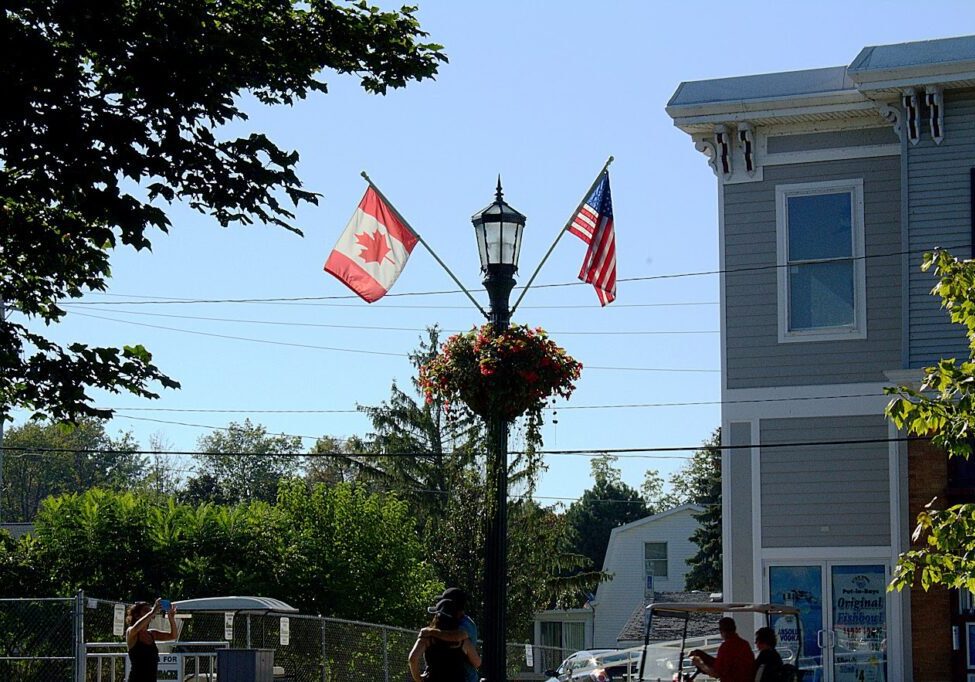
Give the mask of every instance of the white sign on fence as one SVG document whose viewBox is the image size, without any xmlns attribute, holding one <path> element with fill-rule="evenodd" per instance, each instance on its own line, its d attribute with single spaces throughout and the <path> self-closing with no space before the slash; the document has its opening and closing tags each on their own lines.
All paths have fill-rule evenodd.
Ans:
<svg viewBox="0 0 975 682">
<path fill-rule="evenodd" d="M 533 646 L 530 644 L 525 644 L 525 651 L 526 667 L 532 668 L 534 667 L 533 654 Z"/>
<path fill-rule="evenodd" d="M 288 646 L 290 641 L 290 622 L 288 617 L 281 617 L 279 630 L 280 636 L 280 646 Z"/>
<path fill-rule="evenodd" d="M 224 639 L 229 642 L 233 640 L 234 612 L 224 612 Z"/>
<path fill-rule="evenodd" d="M 125 629 L 125 616 L 126 608 L 125 604 L 119 603 L 114 604 L 113 621 L 113 634 L 116 636 L 123 636 Z"/>
<path fill-rule="evenodd" d="M 180 657 L 176 654 L 161 654 L 159 656 L 158 672 L 179 672 L 180 665 Z"/>
</svg>

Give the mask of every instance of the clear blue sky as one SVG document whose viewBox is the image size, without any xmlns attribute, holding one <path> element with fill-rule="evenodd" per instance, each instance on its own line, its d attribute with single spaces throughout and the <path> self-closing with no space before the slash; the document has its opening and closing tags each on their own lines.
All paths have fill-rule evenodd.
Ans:
<svg viewBox="0 0 975 682">
<path fill-rule="evenodd" d="M 172 207 L 172 234 L 156 236 L 151 254 L 119 250 L 114 256 L 110 296 L 92 295 L 85 300 L 118 303 L 124 296 L 216 299 L 347 295 L 345 287 L 322 271 L 322 263 L 361 197 L 363 169 L 483 302 L 470 216 L 492 200 L 496 175 L 501 173 L 508 201 L 528 217 L 521 262 L 524 282 L 610 153 L 620 278 L 716 270 L 717 264 L 716 186 L 705 160 L 663 110 L 680 81 L 848 64 L 864 46 L 965 34 L 975 26 L 975 4 L 943 1 L 932 17 L 913 2 L 724 3 L 578 2 L 420 2 L 420 22 L 450 58 L 438 78 L 381 97 L 364 94 L 354 78 L 326 74 L 330 92 L 286 109 L 247 104 L 250 120 L 233 131 L 261 131 L 302 156 L 299 171 L 308 188 L 324 194 L 320 205 L 302 207 L 297 220 L 306 237 L 262 226 L 226 229 L 184 207 Z M 407 353 L 428 324 L 461 330 L 481 321 L 462 295 L 391 298 L 372 305 L 352 299 L 326 305 L 197 304 L 91 307 L 73 309 L 112 320 L 73 315 L 51 332 L 56 338 L 102 344 L 144 343 L 160 367 L 184 385 L 151 403 L 126 396 L 99 396 L 100 404 L 119 408 L 234 409 L 240 413 L 121 412 L 110 428 L 130 430 L 142 444 L 159 431 L 175 449 L 193 449 L 204 428 L 126 419 L 136 417 L 218 426 L 249 417 L 274 431 L 308 436 L 365 434 L 369 424 L 361 414 L 261 414 L 249 410 L 346 410 L 385 399 L 392 381 L 407 384 L 412 373 L 406 358 L 346 353 L 218 338 L 123 323 L 127 322 L 297 344 Z M 514 321 L 544 326 L 571 353 L 587 365 L 714 371 L 686 372 L 585 370 L 570 406 L 713 401 L 719 400 L 718 281 L 714 275 L 620 284 L 618 302 L 601 310 L 589 285 L 530 291 Z M 564 410 L 544 428 L 545 447 L 562 449 L 692 445 L 704 440 L 719 423 L 719 406 L 715 405 Z M 575 498 L 590 484 L 588 458 L 550 456 L 538 495 Z M 455 288 L 429 255 L 419 247 L 393 291 L 406 292 Z M 584 253 L 583 243 L 567 235 L 539 277 L 541 284 L 574 281 Z M 682 462 L 672 459 L 623 459 L 624 480 L 637 487 L 648 467 L 668 475 Z M 158 314 L 310 324 L 400 327 L 418 331 L 365 330 L 181 319 Z"/>
</svg>

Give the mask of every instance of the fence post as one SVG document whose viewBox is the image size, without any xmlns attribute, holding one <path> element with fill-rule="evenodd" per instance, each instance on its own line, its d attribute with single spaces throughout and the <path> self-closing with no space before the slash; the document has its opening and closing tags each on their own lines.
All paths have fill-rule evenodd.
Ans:
<svg viewBox="0 0 975 682">
<path fill-rule="evenodd" d="M 325 619 L 320 616 L 317 618 L 322 625 L 322 682 L 328 682 L 328 653 L 325 644 Z"/>
<path fill-rule="evenodd" d="M 383 652 L 384 668 L 384 678 L 385 682 L 389 682 L 390 676 L 388 651 L 388 631 L 384 626 L 382 629 Z"/>
<path fill-rule="evenodd" d="M 249 613 L 246 617 L 246 648 L 249 649 L 251 648 L 251 617 Z"/>
<path fill-rule="evenodd" d="M 75 671 L 75 682 L 85 682 L 86 676 L 86 647 L 84 629 L 84 616 L 85 600 L 83 591 L 79 590 L 76 595 L 73 606 Z"/>
</svg>

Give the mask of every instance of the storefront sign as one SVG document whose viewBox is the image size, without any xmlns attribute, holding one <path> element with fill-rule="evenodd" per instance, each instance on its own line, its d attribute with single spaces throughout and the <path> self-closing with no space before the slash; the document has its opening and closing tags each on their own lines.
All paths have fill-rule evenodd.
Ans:
<svg viewBox="0 0 975 682">
<path fill-rule="evenodd" d="M 846 565 L 832 567 L 832 618 L 835 635 L 834 662 L 835 682 L 884 682 L 886 669 L 886 573 L 883 566 L 867 566 Z"/>
</svg>

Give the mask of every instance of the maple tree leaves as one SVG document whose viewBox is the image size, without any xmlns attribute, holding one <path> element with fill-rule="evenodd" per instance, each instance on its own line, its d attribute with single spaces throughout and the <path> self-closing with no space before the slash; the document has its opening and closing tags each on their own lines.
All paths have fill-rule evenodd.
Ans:
<svg viewBox="0 0 975 682">
<path fill-rule="evenodd" d="M 373 262 L 380 263 L 392 250 L 387 243 L 386 236 L 377 230 L 370 233 L 366 232 L 355 235 L 356 241 L 362 249 L 359 256 L 366 262 Z"/>
</svg>

